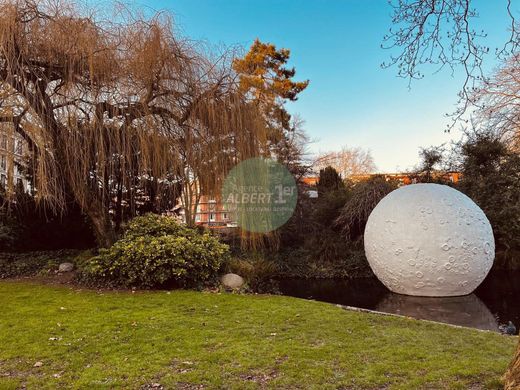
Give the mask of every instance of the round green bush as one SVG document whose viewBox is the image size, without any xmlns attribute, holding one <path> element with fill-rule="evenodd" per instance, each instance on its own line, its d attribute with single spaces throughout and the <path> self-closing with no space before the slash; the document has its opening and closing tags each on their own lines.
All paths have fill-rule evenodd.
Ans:
<svg viewBox="0 0 520 390">
<path fill-rule="evenodd" d="M 215 278 L 221 265 L 229 257 L 229 247 L 221 242 L 215 237 L 207 233 L 201 233 L 197 230 L 180 224 L 172 218 L 151 214 L 133 219 L 130 223 L 123 237 L 108 249 L 101 249 L 99 255 L 90 260 L 83 270 L 85 279 L 92 281 L 104 281 L 108 284 L 118 285 L 128 287 L 132 286 L 141 287 L 158 287 L 166 285 L 173 285 L 181 287 L 192 287 L 203 283 Z"/>
<path fill-rule="evenodd" d="M 195 229 L 189 228 L 185 225 L 181 225 L 177 220 L 173 218 L 150 213 L 135 218 L 130 221 L 126 227 L 124 237 L 129 238 L 141 237 L 146 235 L 156 237 L 171 235 L 176 236 L 190 236 L 197 235 L 198 231 Z"/>
</svg>

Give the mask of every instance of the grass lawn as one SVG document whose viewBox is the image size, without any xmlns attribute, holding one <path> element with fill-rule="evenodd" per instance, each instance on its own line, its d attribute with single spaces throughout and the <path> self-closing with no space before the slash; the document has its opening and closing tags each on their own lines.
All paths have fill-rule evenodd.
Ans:
<svg viewBox="0 0 520 390">
<path fill-rule="evenodd" d="M 500 387 L 500 378 L 512 357 L 518 338 L 399 318 L 347 311 L 332 305 L 286 297 L 205 293 L 188 291 L 128 292 L 95 292 L 66 287 L 15 281 L 0 281 L 0 388 L 107 388 L 144 389 L 165 387 L 186 389 L 223 388 L 407 389 L 432 388 L 486 389 Z"/>
</svg>

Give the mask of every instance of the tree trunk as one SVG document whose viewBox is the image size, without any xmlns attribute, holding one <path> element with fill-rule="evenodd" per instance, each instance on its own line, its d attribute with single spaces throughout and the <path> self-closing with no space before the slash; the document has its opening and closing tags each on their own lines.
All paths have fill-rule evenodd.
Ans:
<svg viewBox="0 0 520 390">
<path fill-rule="evenodd" d="M 505 379 L 504 390 L 515 390 L 520 389 L 520 342 L 519 344 L 514 357 L 505 375 Z"/>
<path fill-rule="evenodd" d="M 110 217 L 104 211 L 103 207 L 95 202 L 91 202 L 84 210 L 84 211 L 92 223 L 94 230 L 95 235 L 99 246 L 104 247 L 108 247 L 112 245 L 116 240 L 117 236 L 110 220 Z"/>
<path fill-rule="evenodd" d="M 123 218 L 123 209 L 122 205 L 123 195 L 123 185 L 121 181 L 121 179 L 120 178 L 118 184 L 117 193 L 115 207 L 115 213 L 114 217 L 115 229 L 116 232 L 120 232 Z"/>
</svg>

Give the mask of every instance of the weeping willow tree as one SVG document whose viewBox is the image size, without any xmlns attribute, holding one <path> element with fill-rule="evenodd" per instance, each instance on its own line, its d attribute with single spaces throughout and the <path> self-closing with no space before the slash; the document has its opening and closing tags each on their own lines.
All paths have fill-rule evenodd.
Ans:
<svg viewBox="0 0 520 390">
<path fill-rule="evenodd" d="M 0 73 L 1 77 L 0 120 L 12 123 L 14 130 L 24 138 L 29 146 L 35 191 L 38 201 L 47 203 L 58 211 L 63 210 L 70 199 L 78 204 L 91 221 L 101 246 L 113 242 L 123 203 L 134 213 L 141 197 L 176 196 L 168 191 L 182 187 L 188 223 L 193 223 L 195 204 L 201 191 L 211 194 L 218 191 L 223 176 L 233 164 L 243 159 L 268 153 L 265 122 L 237 86 L 228 55 L 214 56 L 196 49 L 194 43 L 176 37 L 169 15 L 160 14 L 147 18 L 124 9 L 107 21 L 67 2 L 23 0 L 3 1 L 0 7 Z"/>
</svg>

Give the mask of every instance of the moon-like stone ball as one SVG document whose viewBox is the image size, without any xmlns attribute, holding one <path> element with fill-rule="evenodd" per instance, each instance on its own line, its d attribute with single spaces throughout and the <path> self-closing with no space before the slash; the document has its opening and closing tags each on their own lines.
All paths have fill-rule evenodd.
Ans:
<svg viewBox="0 0 520 390">
<path fill-rule="evenodd" d="M 365 229 L 364 242 L 367 259 L 374 273 L 385 286 L 395 293 L 419 296 L 457 296 L 469 294 L 474 291 L 485 278 L 494 263 L 495 245 L 491 226 L 483 211 L 467 196 L 448 186 L 436 184 L 412 184 L 395 190 L 382 199 L 369 216 Z"/>
</svg>

